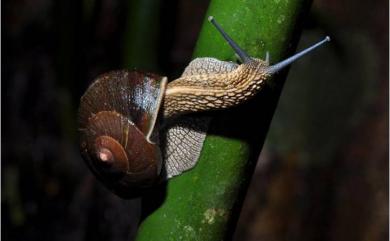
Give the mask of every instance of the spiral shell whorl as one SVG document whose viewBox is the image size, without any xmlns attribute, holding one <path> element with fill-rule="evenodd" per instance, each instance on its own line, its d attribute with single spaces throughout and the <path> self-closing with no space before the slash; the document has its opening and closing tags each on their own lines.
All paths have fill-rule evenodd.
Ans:
<svg viewBox="0 0 390 241">
<path fill-rule="evenodd" d="M 90 86 L 82 98 L 79 113 L 81 151 L 85 161 L 93 172 L 108 188 L 121 195 L 127 191 L 152 185 L 157 181 L 161 171 L 162 161 L 160 150 L 156 144 L 150 141 L 149 135 L 158 137 L 158 133 L 154 129 L 156 118 L 161 100 L 164 79 L 156 75 L 145 74 L 137 72 L 117 71 L 102 75 Z"/>
</svg>

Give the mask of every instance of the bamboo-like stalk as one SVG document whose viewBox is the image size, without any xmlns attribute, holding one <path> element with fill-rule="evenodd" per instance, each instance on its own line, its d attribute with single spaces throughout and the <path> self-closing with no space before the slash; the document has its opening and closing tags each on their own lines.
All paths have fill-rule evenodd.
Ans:
<svg viewBox="0 0 390 241">
<path fill-rule="evenodd" d="M 160 197 L 152 196 L 145 198 L 144 208 L 150 211 L 141 225 L 136 240 L 221 240 L 230 238 L 233 232 L 245 194 L 268 130 L 283 84 L 286 71 L 282 72 L 254 99 L 248 103 L 233 109 L 216 113 L 207 136 L 199 161 L 196 167 L 180 176 L 171 179 Z M 209 7 L 194 53 L 194 57 L 211 56 L 223 60 L 234 60 L 234 53 L 221 36 L 207 20 L 207 16 L 213 15 L 228 33 L 246 52 L 255 57 L 263 58 L 269 50 L 271 63 L 279 61 L 294 49 L 299 35 L 299 18 L 304 15 L 310 4 L 311 0 L 248 0 L 244 1 L 228 0 L 212 0 Z M 160 203 L 154 202 L 160 198 Z"/>
</svg>

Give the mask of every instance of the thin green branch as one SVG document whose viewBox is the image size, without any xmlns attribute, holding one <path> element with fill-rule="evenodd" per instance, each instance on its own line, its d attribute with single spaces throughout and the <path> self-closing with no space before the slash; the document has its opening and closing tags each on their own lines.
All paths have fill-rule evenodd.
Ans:
<svg viewBox="0 0 390 241">
<path fill-rule="evenodd" d="M 268 85 L 257 97 L 248 103 L 232 110 L 218 112 L 212 123 L 201 154 L 200 161 L 194 169 L 170 180 L 166 188 L 163 192 L 161 203 L 154 207 L 150 206 L 150 199 L 159 199 L 155 197 L 146 197 L 146 209 L 153 210 L 142 223 L 137 237 L 137 241 L 146 240 L 220 240 L 231 237 L 246 191 L 247 187 L 252 175 L 283 85 L 285 72 L 273 79 L 272 85 Z M 228 0 L 213 0 L 210 4 L 194 53 L 194 57 L 211 56 L 223 60 L 235 60 L 234 53 L 227 43 L 211 24 L 207 20 L 207 16 L 213 15 L 233 39 L 250 55 L 259 58 L 264 58 L 268 50 L 272 64 L 278 61 L 286 54 L 286 50 L 292 50 L 296 43 L 299 30 L 299 19 L 308 8 L 310 1 L 302 0 L 248 0 L 244 1 Z"/>
</svg>

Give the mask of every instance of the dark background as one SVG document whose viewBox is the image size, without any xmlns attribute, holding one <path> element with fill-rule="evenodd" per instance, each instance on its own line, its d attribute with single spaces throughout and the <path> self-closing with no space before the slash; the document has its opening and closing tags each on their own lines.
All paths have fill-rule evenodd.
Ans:
<svg viewBox="0 0 390 241">
<path fill-rule="evenodd" d="M 140 213 L 138 199 L 124 201 L 111 194 L 96 182 L 81 159 L 78 151 L 76 114 L 80 96 L 95 76 L 109 70 L 135 66 L 166 75 L 171 79 L 178 76 L 189 61 L 209 1 L 165 1 L 157 6 L 157 12 L 148 13 L 159 19 L 159 25 L 145 31 L 154 31 L 159 44 L 142 50 L 142 55 L 127 46 L 134 41 L 149 41 L 137 37 L 133 22 L 138 9 L 147 9 L 154 1 L 144 1 L 139 5 L 134 1 L 85 0 L 81 1 L 16 0 L 2 1 L 2 240 L 128 240 L 134 237 Z M 318 0 L 313 3 L 312 10 L 306 21 L 299 50 L 322 38 L 324 31 L 332 36 L 332 42 L 318 54 L 312 54 L 293 65 L 286 83 L 241 214 L 235 236 L 235 240 L 352 240 L 388 240 L 388 6 L 388 0 Z"/>
</svg>

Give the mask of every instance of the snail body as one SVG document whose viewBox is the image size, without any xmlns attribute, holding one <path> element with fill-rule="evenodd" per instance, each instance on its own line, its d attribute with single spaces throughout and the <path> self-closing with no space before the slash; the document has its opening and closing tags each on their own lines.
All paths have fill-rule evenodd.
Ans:
<svg viewBox="0 0 390 241">
<path fill-rule="evenodd" d="M 209 119 L 205 117 L 193 117 L 185 115 L 190 113 L 229 108 L 240 104 L 251 98 L 259 92 L 268 78 L 303 55 L 329 40 L 328 38 L 297 54 L 277 64 L 270 66 L 268 59 L 262 60 L 250 57 L 231 39 L 213 19 L 209 18 L 210 22 L 214 25 L 239 56 L 243 64 L 222 61 L 212 58 L 196 58 L 186 68 L 181 77 L 167 84 L 167 78 L 150 73 L 132 72 L 124 70 L 111 72 L 98 77 L 82 97 L 79 110 L 80 140 L 81 153 L 88 166 L 96 176 L 100 180 L 112 191 L 122 197 L 136 195 L 138 191 L 154 185 L 162 180 L 178 175 L 194 166 L 198 159 L 205 137 Z"/>
</svg>

